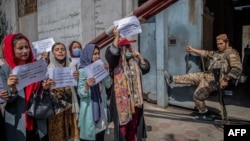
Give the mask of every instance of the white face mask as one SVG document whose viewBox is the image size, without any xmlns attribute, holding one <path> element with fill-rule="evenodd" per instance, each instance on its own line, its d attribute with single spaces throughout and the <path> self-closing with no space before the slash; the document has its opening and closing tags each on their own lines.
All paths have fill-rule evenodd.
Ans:
<svg viewBox="0 0 250 141">
<path fill-rule="evenodd" d="M 72 53 L 74 57 L 80 57 L 81 49 L 80 48 L 76 48 L 72 50 Z"/>
</svg>

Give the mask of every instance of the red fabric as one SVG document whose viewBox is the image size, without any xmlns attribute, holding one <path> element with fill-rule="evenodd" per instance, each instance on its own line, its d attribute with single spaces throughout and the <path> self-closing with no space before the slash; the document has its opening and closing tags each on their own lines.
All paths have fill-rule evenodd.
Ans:
<svg viewBox="0 0 250 141">
<path fill-rule="evenodd" d="M 120 126 L 120 130 L 123 136 L 125 137 L 126 141 L 136 141 L 137 139 L 137 126 L 139 118 L 139 114 L 140 110 L 139 112 L 140 109 L 137 107 L 135 107 L 135 112 L 132 116 L 132 120 L 128 123 L 125 125 Z"/>
<path fill-rule="evenodd" d="M 131 45 L 133 43 L 137 41 L 135 40 L 128 40 L 127 38 L 123 38 L 119 41 L 118 46 L 122 46 Z"/>
<path fill-rule="evenodd" d="M 10 34 L 5 37 L 4 42 L 3 54 L 4 58 L 11 69 L 19 65 L 15 59 L 14 55 L 14 51 L 12 43 L 13 38 L 17 35 L 22 33 L 17 33 L 19 34 Z M 27 86 L 26 85 L 25 94 L 25 107 L 26 109 L 27 105 L 31 98 L 32 92 L 36 90 L 38 86 L 38 82 L 36 82 L 31 84 Z M 33 130 L 33 127 L 34 123 L 33 118 L 32 118 L 25 114 L 26 126 L 27 130 Z M 29 41 L 27 38 L 25 38 L 27 41 L 30 48 L 30 54 L 29 58 L 28 58 L 26 63 L 28 63 L 35 62 L 36 60 L 33 55 Z M 20 81 L 19 83 L 21 83 Z"/>
</svg>

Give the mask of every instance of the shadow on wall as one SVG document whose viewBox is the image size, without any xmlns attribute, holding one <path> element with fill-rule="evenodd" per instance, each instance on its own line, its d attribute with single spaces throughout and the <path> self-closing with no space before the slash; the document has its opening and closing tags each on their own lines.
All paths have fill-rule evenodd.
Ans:
<svg viewBox="0 0 250 141">
<path fill-rule="evenodd" d="M 4 0 L 0 0 L 0 41 L 2 42 L 3 39 L 7 33 L 8 26 L 8 22 L 6 18 L 6 14 L 4 10 L 3 1 Z"/>
</svg>

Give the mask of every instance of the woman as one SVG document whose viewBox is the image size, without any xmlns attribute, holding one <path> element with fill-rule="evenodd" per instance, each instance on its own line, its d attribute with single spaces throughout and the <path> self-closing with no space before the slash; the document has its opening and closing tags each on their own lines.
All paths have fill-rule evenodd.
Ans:
<svg viewBox="0 0 250 141">
<path fill-rule="evenodd" d="M 82 48 L 81 43 L 77 41 L 72 41 L 69 47 L 70 56 L 73 63 L 74 62 L 76 65 L 77 63 L 77 68 L 79 68 L 80 62 L 79 58 L 80 60 L 80 55 Z"/>
<path fill-rule="evenodd" d="M 135 40 L 128 40 L 125 38 L 120 39 L 119 31 L 116 27 L 113 31 L 115 37 L 113 43 L 109 48 L 107 48 L 105 56 L 110 66 L 112 76 L 114 79 L 114 89 L 112 92 L 110 100 L 111 117 L 114 123 L 114 136 L 115 141 L 140 141 L 144 138 L 146 138 L 146 132 L 144 119 L 143 112 L 142 84 L 141 79 L 141 75 L 148 73 L 150 69 L 150 65 L 148 61 L 142 57 L 138 51 L 132 51 L 131 44 L 135 42 Z"/>
<path fill-rule="evenodd" d="M 28 104 L 31 98 L 33 92 L 41 85 L 42 85 L 44 89 L 48 90 L 50 84 L 45 84 L 38 82 L 33 83 L 27 86 L 23 89 L 17 91 L 16 84 L 22 82 L 18 82 L 16 75 L 12 74 L 10 69 L 12 69 L 17 66 L 22 65 L 29 63 L 35 62 L 37 60 L 33 56 L 30 44 L 28 39 L 22 34 L 18 33 L 19 34 L 10 34 L 5 37 L 4 42 L 3 50 L 4 58 L 7 64 L 2 65 L 4 76 L 7 81 L 8 89 L 8 96 L 4 114 L 5 114 L 5 123 L 6 141 L 43 141 L 47 140 L 47 120 L 45 119 L 38 120 L 28 116 L 25 112 Z M 49 80 L 45 82 L 49 83 Z"/>
<path fill-rule="evenodd" d="M 95 84 L 95 80 L 93 77 L 87 78 L 86 73 L 83 68 L 100 59 L 100 51 L 98 46 L 94 44 L 89 44 L 85 46 L 85 47 L 82 51 L 80 59 L 79 80 L 78 88 L 78 92 L 80 99 L 80 105 L 79 123 L 78 125 L 80 129 L 80 137 L 81 141 L 104 141 L 105 130 L 108 129 L 107 118 L 107 101 L 106 88 L 110 88 L 112 84 L 112 79 L 108 76 L 102 80 L 102 81 L 97 84 Z M 104 64 L 104 68 L 108 69 L 108 65 Z"/>
<path fill-rule="evenodd" d="M 4 64 L 4 61 L 2 60 L 0 60 L 0 82 L 1 80 L 0 89 L 0 140 L 2 141 L 6 141 L 5 135 L 4 122 L 3 112 L 5 112 L 1 109 L 3 109 L 5 105 L 5 101 L 9 100 L 8 99 L 7 83 L 7 81 L 6 83 L 7 77 L 2 65 Z M 0 59 L 2 57 L 2 53 L 1 55 Z M 2 47 L 1 45 L 0 47 Z"/>
<path fill-rule="evenodd" d="M 49 119 L 49 140 L 54 141 L 66 141 L 74 139 L 72 140 L 76 141 L 79 140 L 79 132 L 77 126 L 77 121 L 79 110 L 79 105 L 77 100 L 77 96 L 74 87 L 64 87 L 60 88 L 56 88 L 51 90 L 51 91 L 53 95 L 54 101 L 59 101 L 59 103 L 67 102 L 65 103 L 70 106 L 64 106 L 66 107 L 62 112 L 58 113 L 53 117 Z M 61 43 L 55 43 L 52 47 L 52 49 L 49 55 L 50 55 L 50 63 L 47 68 L 58 68 L 74 66 L 76 64 L 71 64 L 69 58 L 68 52 L 66 49 L 65 45 Z M 74 77 L 78 78 L 78 73 L 79 72 L 75 71 L 73 73 Z M 66 99 L 61 99 L 63 98 L 68 98 Z"/>
<path fill-rule="evenodd" d="M 5 136 L 4 121 L 3 113 L 2 109 L 4 106 L 6 100 L 8 100 L 8 93 L 6 89 L 6 85 L 5 87 L 4 84 L 7 84 L 3 82 L 4 73 L 1 72 L 3 72 L 2 67 L 3 66 L 0 66 L 0 82 L 1 80 L 0 84 L 1 82 L 0 89 L 0 140 L 2 141 L 6 141 Z M 0 63 L 1 64 L 1 61 Z"/>
</svg>

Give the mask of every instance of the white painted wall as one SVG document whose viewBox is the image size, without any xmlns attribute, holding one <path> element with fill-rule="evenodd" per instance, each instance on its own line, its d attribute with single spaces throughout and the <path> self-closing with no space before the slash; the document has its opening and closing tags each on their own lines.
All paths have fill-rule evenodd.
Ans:
<svg viewBox="0 0 250 141">
<path fill-rule="evenodd" d="M 1 0 L 1 5 L 3 10 L 2 13 L 3 14 L 5 15 L 8 27 L 7 25 L 7 33 L 11 33 L 19 31 L 18 30 L 18 25 L 17 18 L 18 20 L 17 11 L 17 1 L 9 0 Z"/>
<path fill-rule="evenodd" d="M 20 28 L 19 32 L 23 33 L 30 41 L 31 42 L 37 41 L 38 39 L 38 29 L 37 18 L 37 14 L 36 12 L 31 14 L 30 14 L 23 17 L 19 18 L 19 30 Z"/>
<path fill-rule="evenodd" d="M 101 33 L 113 25 L 113 21 L 117 20 L 123 17 L 131 12 L 137 5 L 137 0 L 125 0 L 127 1 L 117 0 L 64 0 L 63 2 L 60 0 L 38 0 L 38 10 L 37 15 L 38 23 L 38 38 L 39 40 L 51 37 L 53 37 L 56 42 L 61 42 L 68 46 L 72 40 L 76 40 L 81 42 L 83 46 L 92 40 Z"/>
<path fill-rule="evenodd" d="M 81 40 L 82 36 L 81 34 L 82 29 L 81 27 L 82 23 L 81 16 L 81 0 L 62 0 L 64 1 L 58 0 L 39 0 L 37 1 L 38 11 L 38 38 L 39 40 L 48 38 L 53 37 L 56 43 L 57 42 L 61 42 L 65 44 L 67 46 L 71 40 Z"/>
</svg>

